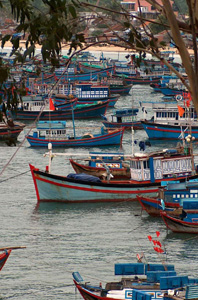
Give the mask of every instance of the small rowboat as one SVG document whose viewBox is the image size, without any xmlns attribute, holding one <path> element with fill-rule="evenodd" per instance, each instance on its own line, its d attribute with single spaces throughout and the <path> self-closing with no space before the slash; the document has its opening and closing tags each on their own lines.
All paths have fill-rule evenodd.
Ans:
<svg viewBox="0 0 198 300">
<path fill-rule="evenodd" d="M 138 121 L 136 117 L 137 114 L 139 110 L 136 108 L 130 109 L 132 108 L 126 108 L 128 109 L 117 110 L 112 114 L 111 115 L 111 120 L 108 120 L 106 116 L 101 115 L 103 119 L 103 121 L 102 121 L 106 128 L 121 128 L 130 129 L 133 127 L 134 130 L 141 129 L 143 129 L 143 127 L 140 120 Z"/>
<path fill-rule="evenodd" d="M 183 209 L 182 214 L 177 217 L 175 216 L 169 215 L 168 213 L 161 211 L 161 216 L 167 228 L 174 232 L 181 233 L 187 233 L 198 234 L 198 200 L 196 199 L 188 199 L 183 201 Z"/>
<path fill-rule="evenodd" d="M 88 164 L 78 163 L 79 162 L 72 160 L 74 159 L 70 159 L 70 162 L 73 168 L 77 174 L 83 173 L 91 175 L 96 176 L 102 179 L 102 178 L 107 177 L 109 171 L 112 176 L 113 176 L 114 180 L 118 180 L 125 179 L 125 180 L 130 179 L 131 176 L 130 171 L 130 167 L 129 162 L 125 161 L 124 155 L 121 153 L 101 153 L 91 152 L 89 158 L 84 160 L 89 163 Z"/>
</svg>

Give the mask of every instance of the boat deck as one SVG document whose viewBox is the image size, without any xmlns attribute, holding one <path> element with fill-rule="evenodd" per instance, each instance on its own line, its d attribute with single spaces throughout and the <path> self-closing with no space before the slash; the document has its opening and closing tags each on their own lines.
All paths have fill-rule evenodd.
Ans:
<svg viewBox="0 0 198 300">
<path fill-rule="evenodd" d="M 138 279 L 127 278 L 123 278 L 121 281 L 117 282 L 110 282 L 106 284 L 105 289 L 106 290 L 121 290 L 127 288 L 133 288 L 143 290 L 159 290 L 160 286 L 160 284 L 156 283 L 148 283 L 146 280 L 137 278 Z"/>
</svg>

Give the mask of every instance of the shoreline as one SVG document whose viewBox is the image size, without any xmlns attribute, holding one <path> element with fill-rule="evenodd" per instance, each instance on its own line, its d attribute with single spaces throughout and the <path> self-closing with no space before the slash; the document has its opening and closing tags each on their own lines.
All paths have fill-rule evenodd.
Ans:
<svg viewBox="0 0 198 300">
<path fill-rule="evenodd" d="M 123 47 L 109 45 L 105 46 L 103 45 L 99 46 L 91 46 L 81 52 L 86 51 L 93 52 L 91 51 L 98 52 L 106 52 L 123 53 L 129 53 L 134 54 L 139 52 L 133 51 L 135 50 L 126 49 Z M 176 52 L 172 55 L 175 56 L 180 56 L 177 49 L 175 48 L 166 47 L 161 51 L 171 51 Z M 7 48 L 7 49 L 11 50 L 12 49 L 12 45 L 11 42 L 6 42 L 2 51 Z M 21 40 L 20 43 L 20 47 L 25 50 L 25 45 L 26 41 L 25 40 Z M 63 46 L 61 51 L 65 51 L 69 50 L 69 47 L 67 46 Z M 190 55 L 193 55 L 193 49 L 187 49 Z M 36 45 L 36 49 L 38 52 L 41 48 L 41 46 L 40 45 Z"/>
</svg>

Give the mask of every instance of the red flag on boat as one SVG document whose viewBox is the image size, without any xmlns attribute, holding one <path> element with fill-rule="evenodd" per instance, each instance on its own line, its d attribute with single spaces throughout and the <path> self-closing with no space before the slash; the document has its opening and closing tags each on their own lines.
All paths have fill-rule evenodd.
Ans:
<svg viewBox="0 0 198 300">
<path fill-rule="evenodd" d="M 52 99 L 50 97 L 49 100 L 49 109 L 51 110 L 55 110 L 55 107 Z"/>
<path fill-rule="evenodd" d="M 25 88 L 26 92 L 26 95 L 28 95 L 29 89 L 28 87 Z"/>
<path fill-rule="evenodd" d="M 164 250 L 163 249 L 158 247 L 154 247 L 154 250 L 159 253 L 164 253 Z"/>
<path fill-rule="evenodd" d="M 14 96 L 14 91 L 15 87 L 14 86 L 11 88 L 12 96 Z"/>
<path fill-rule="evenodd" d="M 156 231 L 156 236 L 159 237 L 160 236 L 160 232 L 158 231 Z"/>
<path fill-rule="evenodd" d="M 182 117 L 185 111 L 184 108 L 180 107 L 182 106 L 177 105 L 180 118 L 181 117 Z"/>
</svg>

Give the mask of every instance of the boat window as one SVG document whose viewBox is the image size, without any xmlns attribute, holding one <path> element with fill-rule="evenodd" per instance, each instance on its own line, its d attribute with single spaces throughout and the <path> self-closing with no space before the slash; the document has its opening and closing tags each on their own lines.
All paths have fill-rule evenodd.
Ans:
<svg viewBox="0 0 198 300">
<path fill-rule="evenodd" d="M 186 198 L 189 198 L 189 195 L 186 195 Z"/>
<path fill-rule="evenodd" d="M 144 169 L 149 169 L 149 160 L 145 160 L 147 161 L 143 161 L 143 165 Z"/>
<path fill-rule="evenodd" d="M 190 195 L 191 199 L 192 198 L 196 197 L 194 195 Z"/>
<path fill-rule="evenodd" d="M 184 198 L 184 195 L 182 193 L 181 197 Z"/>
<path fill-rule="evenodd" d="M 180 194 L 177 194 L 177 198 L 180 198 Z"/>
<path fill-rule="evenodd" d="M 141 162 L 139 161 L 137 161 L 137 169 L 141 169 Z"/>
<path fill-rule="evenodd" d="M 173 198 L 176 198 L 176 196 L 177 195 L 173 194 Z"/>
</svg>

